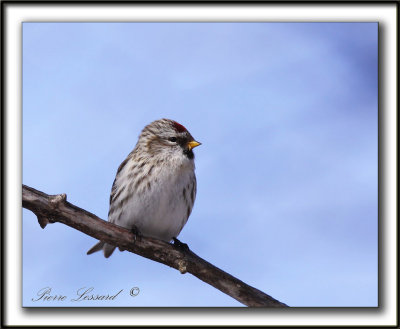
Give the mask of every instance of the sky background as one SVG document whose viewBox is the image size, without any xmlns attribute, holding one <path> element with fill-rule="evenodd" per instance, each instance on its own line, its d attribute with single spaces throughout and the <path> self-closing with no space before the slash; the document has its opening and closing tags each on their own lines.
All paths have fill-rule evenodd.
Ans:
<svg viewBox="0 0 400 329">
<path fill-rule="evenodd" d="M 171 118 L 183 124 L 202 145 L 195 149 L 198 190 L 194 209 L 179 238 L 201 257 L 250 285 L 291 306 L 377 306 L 378 287 L 377 272 L 377 207 L 378 23 L 23 23 L 23 183 L 49 194 L 66 193 L 68 201 L 107 220 L 110 190 L 118 167 L 135 145 L 141 129 L 156 118 Z M 42 231 L 33 213 L 23 209 L 23 306 L 243 306 L 239 302 L 192 276 L 128 252 L 116 252 L 107 260 L 100 252 L 87 257 L 86 252 L 96 240 L 62 224 L 50 224 Z M 124 290 L 114 301 L 71 302 L 79 288 L 92 287 L 95 294 L 113 294 Z M 43 287 L 50 287 L 53 295 L 67 295 L 67 301 L 31 301 Z M 131 287 L 139 287 L 140 292 L 135 298 L 128 295 Z"/>
</svg>

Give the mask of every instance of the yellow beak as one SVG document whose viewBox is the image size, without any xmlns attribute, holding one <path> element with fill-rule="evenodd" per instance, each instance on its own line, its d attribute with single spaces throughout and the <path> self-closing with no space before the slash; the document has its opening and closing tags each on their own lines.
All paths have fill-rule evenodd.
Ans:
<svg viewBox="0 0 400 329">
<path fill-rule="evenodd" d="M 187 147 L 188 145 L 189 151 L 198 146 L 202 144 L 196 141 L 190 141 L 192 142 L 188 142 Z"/>
</svg>

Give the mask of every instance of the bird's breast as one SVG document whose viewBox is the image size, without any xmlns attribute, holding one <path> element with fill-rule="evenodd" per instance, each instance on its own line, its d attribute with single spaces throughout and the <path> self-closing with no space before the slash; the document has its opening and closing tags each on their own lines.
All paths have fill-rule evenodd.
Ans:
<svg viewBox="0 0 400 329">
<path fill-rule="evenodd" d="M 168 241 L 177 236 L 184 225 L 190 213 L 194 201 L 193 194 L 193 190 L 195 190 L 195 182 L 194 165 L 187 163 L 179 165 L 173 163 L 169 166 L 156 166 L 152 167 L 151 171 L 145 167 L 143 172 L 149 172 L 142 180 L 141 184 L 135 188 L 135 181 L 134 177 L 128 189 L 131 191 L 131 196 L 120 213 L 118 219 L 114 220 L 115 224 L 128 228 L 132 228 L 134 224 L 145 235 L 155 237 L 163 240 Z M 192 199 L 189 197 L 192 193 Z"/>
</svg>

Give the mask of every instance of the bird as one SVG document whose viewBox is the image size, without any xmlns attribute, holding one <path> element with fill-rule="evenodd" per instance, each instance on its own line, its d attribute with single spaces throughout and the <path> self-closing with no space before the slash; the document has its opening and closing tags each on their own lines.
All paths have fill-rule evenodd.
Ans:
<svg viewBox="0 0 400 329">
<path fill-rule="evenodd" d="M 166 242 L 174 241 L 179 247 L 180 242 L 177 237 L 187 222 L 193 208 L 197 191 L 197 185 L 193 149 L 200 145 L 183 125 L 174 120 L 163 118 L 152 122 L 144 127 L 140 134 L 136 145 L 126 158 L 119 166 L 111 189 L 108 221 L 142 235 L 162 240 Z M 116 246 L 100 241 L 87 252 L 88 255 L 101 250 L 106 258 L 110 257 Z"/>
</svg>

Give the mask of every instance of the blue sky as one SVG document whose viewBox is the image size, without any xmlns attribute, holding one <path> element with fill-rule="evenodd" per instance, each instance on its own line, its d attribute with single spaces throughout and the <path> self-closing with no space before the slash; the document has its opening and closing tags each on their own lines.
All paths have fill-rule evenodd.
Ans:
<svg viewBox="0 0 400 329">
<path fill-rule="evenodd" d="M 135 145 L 141 129 L 153 120 L 165 117 L 181 122 L 202 145 L 195 149 L 198 192 L 193 212 L 179 238 L 201 257 L 258 289 L 291 306 L 377 306 L 377 127 L 378 105 L 377 65 L 378 23 L 23 23 L 23 183 L 50 194 L 67 193 L 68 200 L 106 220 L 111 186 L 118 166 Z M 31 306 L 243 306 L 235 300 L 192 276 L 127 252 L 116 252 L 107 260 L 99 253 L 87 257 L 86 251 L 95 243 L 94 239 L 61 224 L 52 224 L 42 230 L 31 212 L 23 209 L 23 305 Z M 81 287 L 94 287 L 94 293 L 104 294 L 124 291 L 113 301 L 70 302 Z M 67 295 L 67 302 L 31 301 L 43 287 L 51 287 L 53 295 Z M 139 296 L 130 297 L 129 289 L 139 287 Z"/>
</svg>

